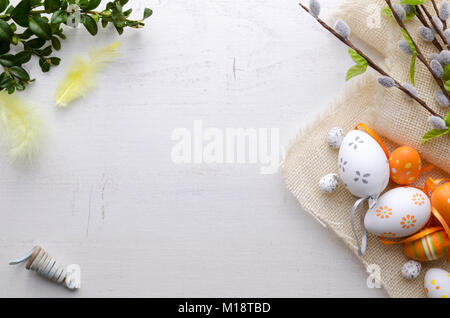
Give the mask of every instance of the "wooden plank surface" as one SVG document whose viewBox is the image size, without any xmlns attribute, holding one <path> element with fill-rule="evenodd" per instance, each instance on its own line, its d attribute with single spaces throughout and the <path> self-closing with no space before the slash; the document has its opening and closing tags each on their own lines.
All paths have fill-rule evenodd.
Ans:
<svg viewBox="0 0 450 318">
<path fill-rule="evenodd" d="M 59 81 L 63 78 L 74 55 L 85 55 L 90 48 L 109 44 L 119 37 L 110 29 L 93 39 L 84 29 L 69 30 L 61 51 L 62 65 L 43 75 L 36 66 L 28 68 L 37 81 L 21 95 L 33 101 L 46 116 L 48 129 L 44 147 L 36 163 L 32 167 L 9 163 L 3 151 L 0 157 L 0 196 L 2 200 L 0 228 L 0 296 L 51 297 L 133 297 L 305 297 L 326 296 L 361 297 L 386 296 L 385 291 L 367 288 L 365 269 L 337 238 L 300 209 L 296 201 L 286 189 L 280 174 L 261 175 L 259 164 L 176 164 L 171 160 L 172 132 L 179 127 L 192 128 L 195 120 L 201 120 L 205 127 L 226 128 L 279 128 L 281 146 L 287 146 L 299 128 L 320 113 L 344 87 L 345 72 L 352 63 L 344 48 L 299 9 L 295 0 L 198 0 L 190 1 L 172 0 L 130 1 L 140 17 L 145 6 L 151 7 L 155 13 L 144 30 L 126 30 L 120 58 L 100 75 L 98 89 L 66 110 L 55 109 L 52 97 Z M 62 263 L 79 263 L 82 268 L 82 289 L 74 293 L 48 282 L 20 266 L 10 268 L 7 261 L 27 251 L 35 244 L 41 244 Z M 330 9 L 338 4 L 339 0 L 327 0 L 326 7 Z"/>
</svg>

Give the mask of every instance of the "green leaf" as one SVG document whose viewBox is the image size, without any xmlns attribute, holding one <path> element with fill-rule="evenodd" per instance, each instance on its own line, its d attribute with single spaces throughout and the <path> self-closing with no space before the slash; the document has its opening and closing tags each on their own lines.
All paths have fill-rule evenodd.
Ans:
<svg viewBox="0 0 450 318">
<path fill-rule="evenodd" d="M 5 11 L 9 4 L 9 0 L 0 0 L 0 13 L 3 13 L 1 12 Z"/>
<path fill-rule="evenodd" d="M 49 13 L 55 12 L 57 10 L 61 7 L 61 0 L 45 0 L 44 3 L 44 7 L 46 12 Z"/>
<path fill-rule="evenodd" d="M 386 17 L 392 17 L 392 13 L 391 9 L 387 6 L 386 6 L 382 8 L 381 11 L 381 15 L 385 16 Z"/>
<path fill-rule="evenodd" d="M 25 45 L 31 48 L 36 49 L 40 48 L 44 45 L 46 41 L 43 39 L 39 38 L 35 38 L 35 39 L 30 40 L 26 42 L 25 41 Z"/>
<path fill-rule="evenodd" d="M 30 0 L 22 0 L 11 12 L 11 16 L 16 23 L 23 27 L 28 27 L 28 15 L 31 9 L 31 7 Z"/>
<path fill-rule="evenodd" d="M 91 16 L 87 15 L 82 15 L 81 21 L 82 23 L 91 35 L 95 36 L 98 32 L 98 28 L 97 24 L 93 18 Z"/>
<path fill-rule="evenodd" d="M 101 1 L 102 0 L 90 0 L 87 4 L 83 5 L 80 5 L 80 7 L 84 10 L 93 10 L 97 8 L 100 5 Z"/>
<path fill-rule="evenodd" d="M 359 54 L 354 50 L 350 48 L 349 47 L 348 52 L 349 54 L 353 60 L 353 61 L 357 63 L 357 65 L 352 66 L 348 71 L 346 77 L 346 81 L 347 81 L 354 77 L 364 73 L 366 71 L 368 64 L 367 60 Z"/>
<path fill-rule="evenodd" d="M 23 51 L 18 53 L 14 56 L 14 61 L 16 65 L 21 65 L 26 63 L 30 61 L 32 54 L 31 52 L 27 51 Z"/>
<path fill-rule="evenodd" d="M 20 79 L 24 81 L 26 81 L 30 80 L 30 78 L 27 72 L 21 67 L 17 66 L 14 66 L 9 69 L 9 70 L 11 74 L 15 76 L 15 77 Z"/>
<path fill-rule="evenodd" d="M 32 32 L 39 37 L 46 40 L 49 40 L 51 36 L 51 29 L 49 25 L 46 20 L 39 16 L 31 16 L 29 20 L 29 27 Z"/>
<path fill-rule="evenodd" d="M 10 54 L 6 54 L 1 56 L 0 57 L 0 64 L 5 67 L 11 67 L 15 65 L 14 57 L 15 56 Z"/>
<path fill-rule="evenodd" d="M 413 54 L 417 55 L 417 51 L 415 46 L 413 42 L 409 36 L 408 35 L 405 29 L 402 28 L 402 30 L 403 36 L 406 41 L 409 45 L 413 53 Z"/>
<path fill-rule="evenodd" d="M 348 51 L 349 54 L 354 61 L 358 64 L 362 66 L 367 67 L 368 65 L 368 63 L 366 59 L 360 55 L 355 51 L 353 49 L 349 48 Z"/>
<path fill-rule="evenodd" d="M 448 80 L 444 82 L 444 86 L 447 91 L 450 91 L 450 80 Z"/>
<path fill-rule="evenodd" d="M 443 78 L 442 78 L 444 82 L 448 80 L 450 80 L 450 64 L 448 65 L 444 68 L 444 73 Z"/>
<path fill-rule="evenodd" d="M 0 78 L 0 89 L 6 88 L 11 80 L 11 79 L 7 73 L 6 72 L 2 72 L 4 73 L 1 73 Z"/>
<path fill-rule="evenodd" d="M 447 127 L 450 127 L 450 112 L 449 112 L 444 119 L 446 123 Z"/>
<path fill-rule="evenodd" d="M 115 27 L 119 35 L 122 35 L 124 31 L 124 28 L 123 27 L 119 27 L 115 25 Z"/>
<path fill-rule="evenodd" d="M 0 40 L 3 41 L 10 42 L 13 34 L 12 30 L 9 24 L 3 20 L 1 18 L 0 21 Z"/>
<path fill-rule="evenodd" d="M 415 5 L 420 5 L 426 2 L 428 0 L 404 0 L 400 2 L 400 4 Z"/>
<path fill-rule="evenodd" d="M 44 58 L 40 58 L 39 60 L 39 64 L 41 68 L 41 69 L 44 73 L 49 72 L 51 66 L 49 62 L 45 59 Z"/>
<path fill-rule="evenodd" d="M 8 42 L 4 42 L 0 41 L 0 54 L 7 54 L 5 53 L 9 52 L 10 48 L 10 43 Z"/>
<path fill-rule="evenodd" d="M 59 39 L 57 37 L 53 36 L 52 35 L 51 41 L 53 48 L 58 51 L 61 49 L 61 43 Z"/>
<path fill-rule="evenodd" d="M 415 67 L 417 55 L 413 53 L 410 66 L 410 80 L 412 85 L 415 86 Z"/>
<path fill-rule="evenodd" d="M 153 11 L 149 8 L 145 8 L 144 11 L 143 20 L 144 20 L 150 17 L 153 13 Z"/>
<path fill-rule="evenodd" d="M 61 60 L 60 58 L 55 57 L 51 57 L 50 60 L 51 64 L 56 66 L 60 64 Z"/>
<path fill-rule="evenodd" d="M 43 49 L 39 51 L 42 56 L 48 56 L 52 54 L 52 47 L 50 46 L 48 46 Z"/>
<path fill-rule="evenodd" d="M 21 39 L 28 39 L 34 34 L 30 31 L 32 30 L 26 29 L 23 33 L 19 34 L 16 35 Z"/>
<path fill-rule="evenodd" d="M 348 81 L 352 78 L 362 74 L 366 71 L 367 67 L 358 64 L 353 66 L 348 70 L 346 77 L 346 81 Z"/>
<path fill-rule="evenodd" d="M 58 11 L 54 12 L 51 18 L 51 24 L 56 24 L 65 23 L 67 20 L 68 16 L 66 12 L 67 11 L 61 10 L 56 10 Z"/>
<path fill-rule="evenodd" d="M 448 130 L 438 130 L 434 129 L 432 130 L 431 130 L 424 135 L 421 141 L 421 144 L 423 144 L 433 139 L 450 133 L 450 129 Z"/>
</svg>

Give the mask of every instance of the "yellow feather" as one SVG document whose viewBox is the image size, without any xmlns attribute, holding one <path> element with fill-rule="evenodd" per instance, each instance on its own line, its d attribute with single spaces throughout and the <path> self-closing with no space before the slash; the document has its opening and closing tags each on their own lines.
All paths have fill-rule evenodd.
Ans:
<svg viewBox="0 0 450 318">
<path fill-rule="evenodd" d="M 110 62 L 118 55 L 117 51 L 121 44 L 119 41 L 100 49 L 89 51 L 89 59 L 80 58 L 76 58 L 64 81 L 59 86 L 56 92 L 55 97 L 56 104 L 61 107 L 66 107 L 68 104 L 84 95 L 96 85 L 96 74 L 106 63 Z"/>
<path fill-rule="evenodd" d="M 12 159 L 32 159 L 32 157 L 39 149 L 41 139 L 43 123 L 36 109 L 28 105 L 26 101 L 17 97 L 8 94 L 4 92 L 0 92 L 0 134 L 3 138 L 3 142 L 10 148 L 9 153 Z"/>
</svg>

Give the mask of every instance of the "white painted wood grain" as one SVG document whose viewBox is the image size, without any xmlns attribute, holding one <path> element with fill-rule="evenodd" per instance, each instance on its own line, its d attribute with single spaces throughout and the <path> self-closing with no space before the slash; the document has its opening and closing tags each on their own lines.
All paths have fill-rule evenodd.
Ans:
<svg viewBox="0 0 450 318">
<path fill-rule="evenodd" d="M 131 2 L 140 16 L 145 4 L 156 11 L 144 30 L 124 32 L 121 58 L 101 74 L 101 84 L 96 91 L 66 110 L 56 110 L 51 97 L 75 54 L 85 54 L 89 48 L 105 45 L 118 38 L 112 31 L 93 38 L 82 29 L 68 31 L 68 39 L 58 55 L 64 59 L 62 65 L 48 74 L 41 74 L 36 66 L 29 69 L 37 80 L 23 95 L 36 103 L 48 118 L 48 137 L 38 163 L 31 167 L 9 164 L 3 154 L 0 159 L 1 200 L 0 241 L 0 297 L 22 296 L 91 297 L 115 296 L 202 297 L 264 297 L 333 296 L 356 297 L 385 296 L 385 292 L 366 288 L 366 271 L 340 241 L 300 209 L 297 202 L 285 188 L 280 174 L 260 175 L 258 165 L 174 165 L 171 160 L 171 132 L 178 127 L 192 127 L 193 121 L 200 118 L 207 126 L 222 128 L 233 127 L 280 128 L 282 142 L 286 145 L 300 127 L 325 108 L 343 88 L 345 72 L 352 63 L 343 47 L 299 9 L 296 0 L 183 0 L 140 1 L 136 0 Z M 35 244 L 41 244 L 62 262 L 82 264 L 82 290 L 73 293 L 46 281 L 20 267 L 7 267 L 8 260 L 26 251 Z M 338 0 L 322 1 L 328 10 L 337 4 Z"/>
</svg>

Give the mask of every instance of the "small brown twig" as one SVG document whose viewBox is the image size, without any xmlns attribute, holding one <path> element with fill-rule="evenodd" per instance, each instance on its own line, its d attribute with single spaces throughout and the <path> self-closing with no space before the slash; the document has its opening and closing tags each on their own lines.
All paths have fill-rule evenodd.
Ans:
<svg viewBox="0 0 450 318">
<path fill-rule="evenodd" d="M 420 6 L 423 10 L 427 16 L 434 29 L 438 34 L 441 39 L 447 48 L 450 48 L 450 46 L 447 40 L 442 31 L 438 28 L 431 15 L 428 11 L 425 6 L 421 5 Z"/>
<path fill-rule="evenodd" d="M 431 28 L 424 16 L 419 6 L 416 6 L 416 10 L 417 14 L 416 15 L 417 17 L 421 22 L 424 26 L 431 29 Z M 443 50 L 443 49 L 441 45 L 437 39 L 434 39 L 432 42 L 435 47 L 439 50 L 439 52 Z"/>
<path fill-rule="evenodd" d="M 436 0 L 431 0 L 433 6 L 437 16 L 439 16 L 439 10 L 435 1 Z M 443 21 L 444 29 L 447 29 L 447 23 L 446 21 L 441 19 L 442 23 Z"/>
<path fill-rule="evenodd" d="M 435 75 L 430 65 L 420 49 L 407 29 L 404 24 L 395 11 L 392 5 L 391 0 L 385 0 L 386 4 L 387 3 L 391 10 L 392 14 L 400 27 L 404 30 L 411 40 L 417 52 L 417 56 L 418 58 L 424 65 L 429 71 L 439 86 L 443 93 L 447 98 L 449 100 L 450 100 L 450 96 L 445 88 L 444 84 L 441 78 Z"/>
<path fill-rule="evenodd" d="M 415 95 L 405 88 L 400 83 L 387 73 L 380 67 L 368 56 L 354 45 L 351 41 L 345 38 L 338 33 L 331 27 L 325 22 L 319 18 L 312 15 L 309 9 L 301 3 L 299 3 L 300 7 L 302 8 L 317 20 L 319 24 L 320 24 L 327 30 L 343 43 L 352 49 L 365 59 L 370 67 L 382 75 L 393 79 L 395 83 L 395 87 L 400 90 L 408 96 L 413 99 L 418 103 L 430 113 L 435 116 L 442 117 L 429 107 L 422 99 Z"/>
</svg>

